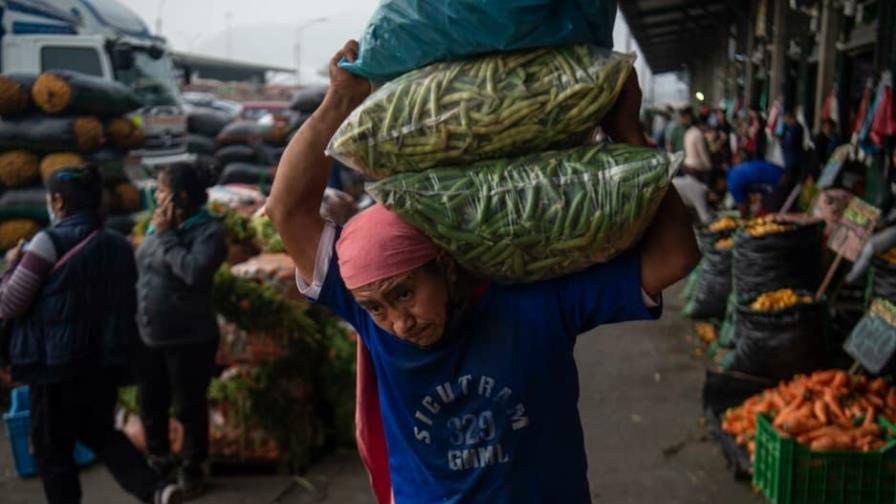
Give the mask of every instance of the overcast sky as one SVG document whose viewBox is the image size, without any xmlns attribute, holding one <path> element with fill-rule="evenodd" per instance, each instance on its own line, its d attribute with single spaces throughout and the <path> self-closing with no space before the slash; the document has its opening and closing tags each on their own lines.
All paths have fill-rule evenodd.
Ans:
<svg viewBox="0 0 896 504">
<path fill-rule="evenodd" d="M 144 0 L 118 0 L 132 9 L 150 25 L 151 31 L 155 32 L 157 19 L 161 18 L 161 32 L 176 50 L 192 52 L 224 57 L 230 56 L 234 59 L 252 61 L 284 67 L 295 68 L 297 59 L 296 44 L 300 42 L 300 58 L 302 71 L 306 78 L 320 69 L 345 40 L 359 37 L 367 20 L 375 8 L 377 0 Z M 315 22 L 301 30 L 301 42 L 299 38 L 299 27 L 311 21 Z"/>
<path fill-rule="evenodd" d="M 176 50 L 256 62 L 295 69 L 297 58 L 301 63 L 302 82 L 321 79 L 317 74 L 324 69 L 329 57 L 349 38 L 359 38 L 368 19 L 375 8 L 378 0 L 118 0 L 139 14 L 155 33 L 157 20 L 161 17 L 161 32 Z M 635 50 L 635 43 L 627 40 L 627 29 L 618 20 L 614 38 L 617 50 L 628 51 Z M 652 96 L 653 85 L 641 54 L 638 71 L 648 99 Z M 313 21 L 301 31 L 301 41 L 299 35 L 299 27 Z"/>
</svg>

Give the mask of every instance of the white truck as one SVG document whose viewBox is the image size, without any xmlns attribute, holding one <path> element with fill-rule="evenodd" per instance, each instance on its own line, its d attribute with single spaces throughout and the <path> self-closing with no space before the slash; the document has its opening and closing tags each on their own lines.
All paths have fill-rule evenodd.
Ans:
<svg viewBox="0 0 896 504">
<path fill-rule="evenodd" d="M 122 82 L 142 98 L 145 106 L 133 114 L 143 127 L 146 139 L 143 149 L 130 153 L 130 163 L 135 162 L 151 172 L 154 166 L 192 159 L 186 152 L 186 116 L 174 75 L 172 62 L 165 39 L 151 34 L 146 25 L 135 13 L 115 0 L 0 0 L 0 70 L 4 73 L 23 72 L 36 74 L 48 70 L 67 69 Z"/>
</svg>

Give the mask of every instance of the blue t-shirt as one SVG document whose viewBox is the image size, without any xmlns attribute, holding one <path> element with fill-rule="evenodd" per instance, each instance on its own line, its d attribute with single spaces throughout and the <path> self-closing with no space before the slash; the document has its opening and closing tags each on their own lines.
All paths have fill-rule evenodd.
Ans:
<svg viewBox="0 0 896 504">
<path fill-rule="evenodd" d="M 490 285 L 454 332 L 427 349 L 412 345 L 379 328 L 344 286 L 334 251 L 317 302 L 326 306 L 355 327 L 369 351 L 376 373 L 394 495 L 397 504 L 420 503 L 590 503 L 583 435 L 578 412 L 579 383 L 573 349 L 577 335 L 605 323 L 656 318 L 644 305 L 640 279 L 640 253 L 630 252 L 613 261 L 564 278 L 524 285 Z"/>
<path fill-rule="evenodd" d="M 727 188 L 735 202 L 739 204 L 746 200 L 748 193 L 752 190 L 757 190 L 761 186 L 767 186 L 773 189 L 778 185 L 785 171 L 779 166 L 763 160 L 745 162 L 734 167 L 729 173 L 727 179 Z"/>
</svg>

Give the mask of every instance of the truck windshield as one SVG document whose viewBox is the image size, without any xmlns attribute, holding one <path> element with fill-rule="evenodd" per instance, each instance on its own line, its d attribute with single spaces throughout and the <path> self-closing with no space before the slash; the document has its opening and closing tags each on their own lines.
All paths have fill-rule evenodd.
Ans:
<svg viewBox="0 0 896 504">
<path fill-rule="evenodd" d="M 133 65 L 126 69 L 116 68 L 116 79 L 131 87 L 133 91 L 139 95 L 146 106 L 171 105 L 179 105 L 179 93 L 174 80 L 171 60 L 167 54 L 155 60 L 146 51 L 135 50 L 133 54 Z"/>
</svg>

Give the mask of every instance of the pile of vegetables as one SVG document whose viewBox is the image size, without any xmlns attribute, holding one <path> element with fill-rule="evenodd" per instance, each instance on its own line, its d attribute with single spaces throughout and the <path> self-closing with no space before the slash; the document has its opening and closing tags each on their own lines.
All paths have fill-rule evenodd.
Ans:
<svg viewBox="0 0 896 504">
<path fill-rule="evenodd" d="M 780 311 L 794 306 L 798 304 L 809 304 L 814 301 L 811 296 L 799 294 L 792 289 L 786 288 L 761 294 L 751 303 L 750 308 L 756 311 L 765 312 Z"/>
<path fill-rule="evenodd" d="M 737 229 L 741 224 L 740 220 L 730 217 L 724 217 L 719 219 L 718 219 L 709 225 L 707 228 L 710 232 L 714 233 L 718 233 L 726 231 L 732 231 Z"/>
<path fill-rule="evenodd" d="M 881 253 L 879 257 L 884 260 L 891 264 L 896 265 L 896 247 L 888 249 L 885 253 Z"/>
<path fill-rule="evenodd" d="M 781 223 L 776 221 L 774 216 L 766 216 L 749 221 L 746 225 L 746 231 L 752 238 L 757 238 L 769 235 L 787 232 L 795 230 L 797 226 L 790 224 Z"/>
<path fill-rule="evenodd" d="M 681 159 L 652 149 L 616 144 L 600 144 L 563 151 L 538 153 L 510 160 L 484 161 L 465 168 L 439 168 L 419 174 L 402 174 L 385 179 L 369 188 L 370 195 L 420 229 L 470 271 L 506 282 L 534 281 L 563 275 L 612 258 L 636 242 L 651 220 Z"/>
<path fill-rule="evenodd" d="M 39 165 L 40 161 L 38 156 L 26 150 L 16 149 L 0 153 L 0 184 L 7 188 L 14 188 L 26 186 L 40 179 Z"/>
<path fill-rule="evenodd" d="M 755 450 L 756 417 L 760 414 L 769 416 L 777 432 L 782 436 L 791 438 L 815 451 L 841 450 L 867 452 L 883 448 L 896 434 L 893 424 L 896 420 L 896 389 L 882 378 L 873 379 L 863 376 L 851 376 L 841 370 L 827 370 L 799 376 L 788 382 L 783 382 L 776 388 L 767 390 L 750 398 L 743 405 L 726 411 L 722 424 L 723 430 L 734 437 L 738 444 L 747 448 L 752 457 Z"/>
<path fill-rule="evenodd" d="M 714 248 L 717 250 L 722 251 L 731 249 L 733 246 L 733 238 L 727 237 L 729 238 L 724 238 L 720 239 L 714 243 Z"/>
<path fill-rule="evenodd" d="M 11 219 L 0 222 L 0 250 L 7 250 L 16 246 L 20 240 L 29 240 L 40 230 L 41 226 L 37 221 L 26 219 Z"/>
<path fill-rule="evenodd" d="M 346 120 L 331 140 L 327 153 L 353 168 L 374 178 L 435 167 L 467 164 L 478 161 L 581 145 L 613 104 L 631 70 L 633 57 L 582 45 L 495 54 L 458 62 L 436 63 L 407 73 L 381 86 Z"/>
</svg>

